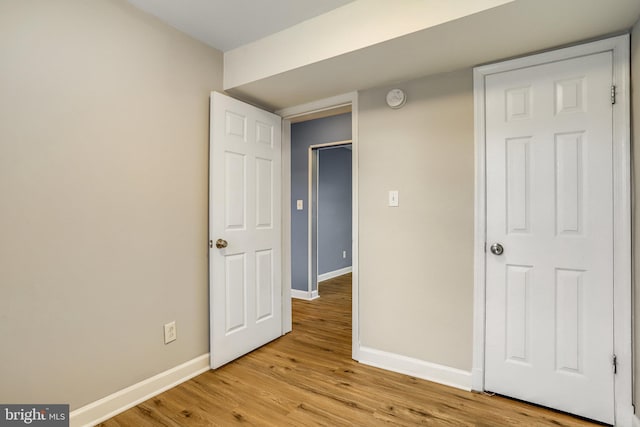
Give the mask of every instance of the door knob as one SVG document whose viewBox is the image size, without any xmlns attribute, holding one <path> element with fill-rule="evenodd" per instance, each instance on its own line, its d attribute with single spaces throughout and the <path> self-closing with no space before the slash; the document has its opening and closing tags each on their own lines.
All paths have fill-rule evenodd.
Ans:
<svg viewBox="0 0 640 427">
<path fill-rule="evenodd" d="M 228 243 L 226 240 L 222 239 L 218 239 L 215 244 L 218 249 L 226 248 L 228 244 Z"/>
<path fill-rule="evenodd" d="M 502 245 L 499 243 L 494 243 L 490 248 L 491 252 L 495 255 L 501 255 L 504 253 L 504 249 Z"/>
</svg>

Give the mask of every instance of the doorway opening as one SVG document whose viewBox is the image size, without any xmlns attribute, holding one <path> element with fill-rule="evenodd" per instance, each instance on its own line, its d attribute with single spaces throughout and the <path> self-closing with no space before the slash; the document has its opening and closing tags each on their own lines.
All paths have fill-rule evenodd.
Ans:
<svg viewBox="0 0 640 427">
<path fill-rule="evenodd" d="M 346 273 L 351 271 L 352 211 L 351 171 L 352 167 L 351 136 L 351 112 L 346 112 L 325 117 L 298 121 L 291 124 L 291 153 L 290 157 L 291 171 L 291 295 L 295 298 L 310 300 L 318 297 L 318 281 L 324 279 Z"/>
<path fill-rule="evenodd" d="M 342 259 L 344 251 L 351 256 L 351 291 L 352 296 L 351 307 L 352 326 L 351 330 L 352 358 L 358 361 L 359 355 L 358 300 L 358 245 L 357 160 L 357 93 L 353 92 L 285 109 L 276 112 L 283 118 L 283 129 L 282 146 L 283 160 L 283 284 L 285 291 L 283 298 L 283 334 L 292 330 L 291 309 L 291 297 L 303 297 L 303 299 L 313 299 L 317 291 L 309 287 L 309 218 L 309 188 L 310 184 L 308 167 L 309 163 L 309 145 L 339 142 L 343 145 L 351 143 L 351 242 L 337 254 Z M 309 140 L 307 146 L 302 148 L 303 168 L 302 174 L 290 160 L 294 151 L 299 148 L 292 143 L 292 132 L 297 123 L 312 123 L 313 120 L 323 119 L 327 121 L 339 120 L 342 115 L 343 127 L 346 133 L 339 134 L 336 129 L 330 127 L 323 140 Z M 302 219 L 304 242 L 301 249 L 292 245 L 293 229 L 297 226 L 297 222 Z M 302 200 L 302 212 L 298 211 L 298 200 Z M 302 189 L 294 188 L 302 181 Z"/>
<path fill-rule="evenodd" d="M 308 234 L 309 248 L 308 253 L 309 277 L 308 286 L 314 296 L 320 297 L 319 283 L 337 277 L 352 273 L 352 210 L 351 167 L 352 159 L 351 140 L 309 146 L 309 212 L 308 219 L 309 227 Z"/>
</svg>

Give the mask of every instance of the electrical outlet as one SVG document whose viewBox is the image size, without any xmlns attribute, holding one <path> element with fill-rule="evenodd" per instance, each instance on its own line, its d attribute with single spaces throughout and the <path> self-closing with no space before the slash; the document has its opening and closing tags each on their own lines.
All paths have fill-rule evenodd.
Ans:
<svg viewBox="0 0 640 427">
<path fill-rule="evenodd" d="M 176 323 L 177 322 L 173 321 L 164 325 L 164 343 L 167 344 L 176 340 L 177 338 L 177 334 Z"/>
<path fill-rule="evenodd" d="M 343 259 L 346 259 L 347 255 L 347 252 L 345 251 L 343 251 L 342 255 Z"/>
</svg>

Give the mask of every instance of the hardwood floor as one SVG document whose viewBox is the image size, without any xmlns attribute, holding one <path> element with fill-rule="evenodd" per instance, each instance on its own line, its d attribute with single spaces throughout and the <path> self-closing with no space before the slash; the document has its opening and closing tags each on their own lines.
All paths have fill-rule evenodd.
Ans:
<svg viewBox="0 0 640 427">
<path fill-rule="evenodd" d="M 351 359 L 351 275 L 320 283 L 320 298 L 314 301 L 293 300 L 293 332 L 217 370 L 204 373 L 101 424 L 105 427 L 130 426 L 230 426 L 234 425 L 275 426 L 420 426 L 586 426 L 595 424 L 560 413 L 500 397 L 467 392 L 407 376 L 359 364 Z"/>
</svg>

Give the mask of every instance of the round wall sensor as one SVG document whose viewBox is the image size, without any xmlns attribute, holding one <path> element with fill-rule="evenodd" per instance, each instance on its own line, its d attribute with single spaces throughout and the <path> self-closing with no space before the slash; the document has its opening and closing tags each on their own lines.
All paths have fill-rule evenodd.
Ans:
<svg viewBox="0 0 640 427">
<path fill-rule="evenodd" d="M 386 100 L 389 107 L 396 109 L 401 108 L 406 102 L 406 96 L 404 91 L 400 89 L 392 89 L 387 93 Z"/>
</svg>

